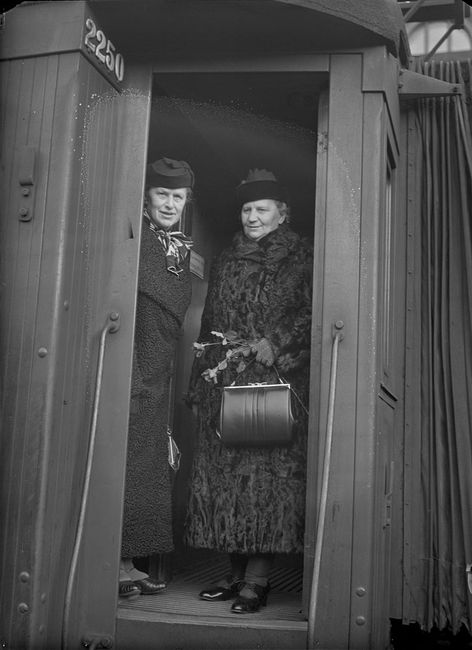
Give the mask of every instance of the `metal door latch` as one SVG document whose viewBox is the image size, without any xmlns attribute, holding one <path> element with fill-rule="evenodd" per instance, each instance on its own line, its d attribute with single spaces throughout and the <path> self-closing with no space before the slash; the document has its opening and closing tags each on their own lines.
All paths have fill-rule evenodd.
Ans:
<svg viewBox="0 0 472 650">
<path fill-rule="evenodd" d="M 21 192 L 21 200 L 18 215 L 19 220 L 23 222 L 30 222 L 33 216 L 34 183 L 35 167 L 35 162 L 36 152 L 33 146 L 25 145 L 20 150 L 19 172 L 18 179 Z"/>
<path fill-rule="evenodd" d="M 113 638 L 109 636 L 90 635 L 83 637 L 81 644 L 84 648 L 91 650 L 104 649 L 108 649 L 113 647 Z"/>
</svg>

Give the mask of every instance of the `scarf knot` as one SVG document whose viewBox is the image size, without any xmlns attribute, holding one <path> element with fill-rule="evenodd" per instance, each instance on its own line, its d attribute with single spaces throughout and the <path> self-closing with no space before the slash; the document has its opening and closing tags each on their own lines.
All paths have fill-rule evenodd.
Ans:
<svg viewBox="0 0 472 650">
<path fill-rule="evenodd" d="M 193 245 L 193 241 L 181 231 L 167 231 L 156 226 L 152 221 L 146 210 L 144 210 L 144 216 L 151 231 L 155 233 L 165 252 L 167 270 L 178 277 L 183 271 L 181 264 L 185 259 Z"/>
</svg>

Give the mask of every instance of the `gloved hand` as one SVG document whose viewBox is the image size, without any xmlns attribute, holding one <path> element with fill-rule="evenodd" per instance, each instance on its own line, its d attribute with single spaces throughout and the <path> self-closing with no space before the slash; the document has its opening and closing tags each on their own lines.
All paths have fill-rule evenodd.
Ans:
<svg viewBox="0 0 472 650">
<path fill-rule="evenodd" d="M 259 341 L 251 345 L 251 350 L 256 356 L 256 360 L 265 365 L 269 367 L 273 365 L 275 361 L 275 356 L 270 343 L 266 338 L 263 338 Z"/>
</svg>

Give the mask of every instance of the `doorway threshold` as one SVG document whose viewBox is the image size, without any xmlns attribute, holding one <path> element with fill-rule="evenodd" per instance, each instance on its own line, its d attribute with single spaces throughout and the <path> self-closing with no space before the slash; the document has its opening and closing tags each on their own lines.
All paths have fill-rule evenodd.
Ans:
<svg viewBox="0 0 472 650">
<path fill-rule="evenodd" d="M 215 582 L 225 574 L 225 559 L 214 558 L 210 565 L 207 561 L 181 568 L 174 576 L 165 592 L 152 596 L 141 596 L 130 602 L 120 601 L 117 613 L 117 629 L 116 646 L 118 650 L 157 650 L 161 648 L 168 650 L 264 650 L 304 650 L 306 642 L 307 623 L 302 613 L 302 577 L 299 568 L 277 567 L 271 572 L 270 580 L 272 588 L 269 594 L 267 607 L 262 607 L 258 613 L 243 615 L 230 613 L 231 601 L 209 602 L 200 600 L 197 595 L 201 589 Z"/>
</svg>

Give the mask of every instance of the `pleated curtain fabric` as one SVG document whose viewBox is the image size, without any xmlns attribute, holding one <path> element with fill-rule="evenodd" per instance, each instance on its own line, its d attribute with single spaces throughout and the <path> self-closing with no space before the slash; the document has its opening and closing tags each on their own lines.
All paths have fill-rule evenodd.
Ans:
<svg viewBox="0 0 472 650">
<path fill-rule="evenodd" d="M 472 597 L 468 588 L 467 565 L 472 563 L 472 237 L 471 233 L 472 207 L 471 62 L 444 61 L 419 64 L 417 71 L 452 83 L 463 84 L 464 95 L 444 98 L 426 99 L 417 102 L 417 117 L 422 139 L 422 155 L 418 157 L 421 192 L 420 225 L 421 239 L 420 327 L 421 359 L 417 380 L 420 398 L 416 420 L 420 425 L 410 434 L 421 438 L 416 443 L 418 458 L 406 459 L 405 474 L 409 474 L 405 500 L 411 500 L 411 515 L 406 527 L 410 532 L 405 539 L 405 558 L 410 567 L 403 607 L 404 623 L 418 622 L 424 630 L 448 629 L 457 634 L 462 626 L 472 630 Z"/>
</svg>

